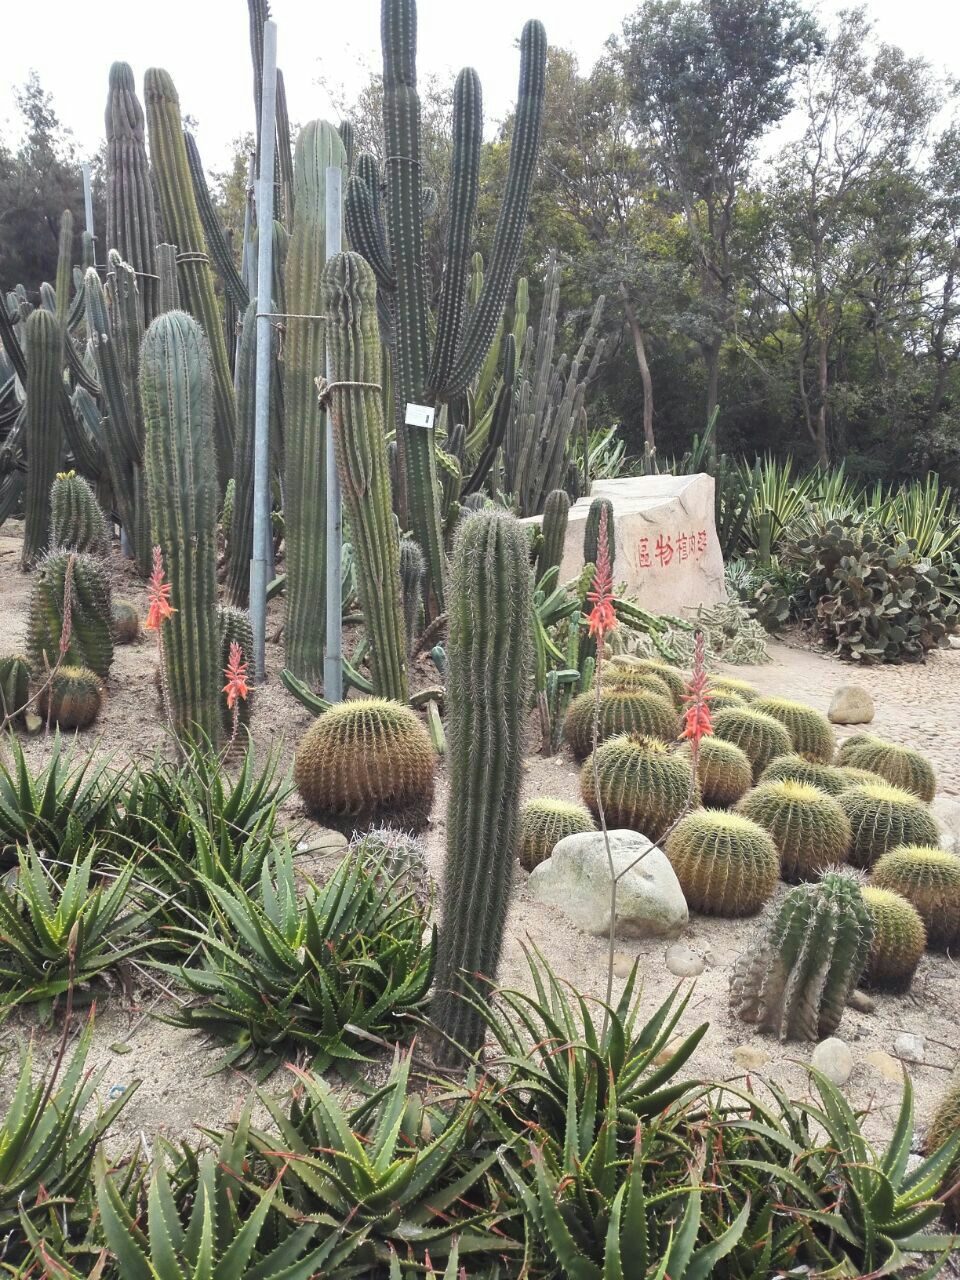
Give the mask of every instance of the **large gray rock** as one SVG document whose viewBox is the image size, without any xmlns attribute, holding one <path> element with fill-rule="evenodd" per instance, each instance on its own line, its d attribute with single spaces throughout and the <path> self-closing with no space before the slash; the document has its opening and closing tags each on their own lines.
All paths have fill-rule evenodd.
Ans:
<svg viewBox="0 0 960 1280">
<path fill-rule="evenodd" d="M 960 800 L 939 792 L 934 798 L 930 806 L 940 832 L 940 846 L 954 853 L 960 852 Z"/>
<path fill-rule="evenodd" d="M 617 886 L 616 934 L 626 937 L 676 936 L 688 922 L 688 908 L 679 883 L 667 856 L 642 835 L 626 829 L 608 833 L 615 873 L 625 872 Z M 535 868 L 528 879 L 528 890 L 536 900 L 559 907 L 585 932 L 603 936 L 609 932 L 611 903 L 611 874 L 602 831 L 568 836 L 557 843 L 551 856 Z"/>
<path fill-rule="evenodd" d="M 832 723 L 844 725 L 867 724 L 873 721 L 875 713 L 875 705 L 869 692 L 860 685 L 842 685 L 834 692 L 828 711 L 828 718 Z"/>
</svg>

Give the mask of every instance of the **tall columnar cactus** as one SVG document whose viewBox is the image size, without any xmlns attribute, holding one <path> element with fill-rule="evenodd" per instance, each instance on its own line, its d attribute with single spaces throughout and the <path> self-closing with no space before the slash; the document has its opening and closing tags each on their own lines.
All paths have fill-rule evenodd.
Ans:
<svg viewBox="0 0 960 1280">
<path fill-rule="evenodd" d="M 285 665 L 300 679 L 316 684 L 322 677 L 325 630 L 325 515 L 326 511 L 325 420 L 313 380 L 325 371 L 324 324 L 312 319 L 290 320 L 284 350 L 285 468 L 284 503 L 286 555 Z M 326 169 L 331 166 L 344 166 L 345 156 L 338 130 L 326 121 L 310 121 L 297 138 L 295 165 L 295 214 L 286 267 L 286 303 L 290 314 L 313 317 L 322 314 L 321 279 L 326 259 Z"/>
<path fill-rule="evenodd" d="M 186 306 L 205 333 L 209 348 L 213 379 L 216 466 L 221 493 L 232 473 L 236 417 L 234 390 L 220 310 L 216 298 L 213 273 L 209 262 L 203 229 L 191 181 L 180 116 L 180 103 L 172 78 L 163 69 L 149 68 L 145 76 L 145 97 L 152 166 L 166 233 L 174 240 L 178 250 L 178 275 Z"/>
<path fill-rule="evenodd" d="M 63 334 L 56 317 L 44 308 L 38 308 L 30 314 L 25 327 L 27 371 L 26 438 L 27 470 L 24 494 L 25 525 L 21 566 L 26 570 L 33 565 L 48 546 L 50 527 L 50 491 L 59 466 L 62 449 L 62 434 L 60 408 Z"/>
<path fill-rule="evenodd" d="M 613 505 L 610 499 L 598 496 L 591 501 L 584 527 L 584 544 L 583 551 L 585 564 L 596 564 L 598 549 L 599 530 L 603 512 L 607 512 L 607 528 L 614 530 L 614 518 Z M 611 536 L 608 540 L 608 549 L 612 569 L 615 556 L 615 539 Z"/>
<path fill-rule="evenodd" d="M 412 651 L 418 623 L 425 563 L 420 547 L 413 538 L 403 537 L 399 544 L 399 568 L 401 583 L 406 649 L 408 655 Z"/>
<path fill-rule="evenodd" d="M 57 318 L 61 326 L 65 326 L 70 308 L 70 298 L 72 282 L 72 263 L 74 228 L 73 213 L 67 208 L 61 215 L 59 235 L 56 281 L 56 306 Z"/>
<path fill-rule="evenodd" d="M 221 605 L 218 612 L 220 643 L 220 671 L 225 672 L 229 661 L 231 644 L 236 643 L 240 646 L 242 660 L 252 667 L 253 657 L 253 635 L 250 615 L 247 609 Z M 248 692 L 246 699 L 238 699 L 235 705 L 238 725 L 248 726 L 252 707 L 252 693 Z M 219 693 L 223 729 L 226 735 L 230 735 L 233 727 L 233 710 L 228 707 L 226 694 L 222 688 Z"/>
<path fill-rule="evenodd" d="M 106 139 L 106 250 L 114 249 L 139 274 L 143 324 L 148 326 L 159 310 L 159 286 L 156 256 L 158 237 L 153 183 L 146 151 L 144 113 L 136 94 L 134 72 L 126 62 L 116 62 L 110 67 L 108 96 L 105 117 Z"/>
<path fill-rule="evenodd" d="M 29 686 L 32 668 L 26 658 L 18 654 L 0 655 L 0 720 L 16 715 L 21 718 L 29 700 Z"/>
<path fill-rule="evenodd" d="M 830 870 L 816 883 L 799 885 L 784 896 L 765 937 L 738 960 L 731 983 L 732 1002 L 741 1019 L 776 1034 L 781 1040 L 818 1040 L 832 1034 L 838 1026 L 849 995 L 856 985 L 867 963 L 873 934 L 872 921 L 856 875 Z"/>
<path fill-rule="evenodd" d="M 220 641 L 216 594 L 216 527 L 218 500 L 213 439 L 213 391 L 209 347 L 197 323 L 185 313 L 173 311 L 159 316 L 149 327 L 142 346 L 140 382 L 146 429 L 146 470 L 154 543 L 161 548 L 172 591 L 171 602 L 177 611 L 163 625 L 164 689 L 168 716 L 175 731 L 188 737 L 200 732 L 216 743 L 220 726 Z"/>
<path fill-rule="evenodd" d="M 537 578 L 541 578 L 552 568 L 559 566 L 562 561 L 570 506 L 570 500 L 564 489 L 555 489 L 548 494 L 544 507 L 542 525 L 542 539 L 537 561 Z"/>
<path fill-rule="evenodd" d="M 197 206 L 207 245 L 225 291 L 237 311 L 242 314 L 249 302 L 248 291 L 236 268 L 231 250 L 210 195 L 198 146 L 193 135 L 185 129 L 184 140 L 189 171 Z"/>
<path fill-rule="evenodd" d="M 158 280 L 157 315 L 172 310 L 179 310 L 181 306 L 179 281 L 177 273 L 177 250 L 175 245 L 163 243 L 157 246 L 156 253 Z"/>
<path fill-rule="evenodd" d="M 36 567 L 28 615 L 27 636 L 27 653 L 38 680 L 60 660 L 60 649 L 66 610 L 69 606 L 70 624 L 69 641 L 62 660 L 71 665 L 87 667 L 104 679 L 108 674 L 114 651 L 110 584 L 101 559 L 87 554 L 61 550 L 46 555 Z"/>
<path fill-rule="evenodd" d="M 458 530 L 454 548 L 449 606 L 448 679 L 448 740 L 450 775 L 442 932 L 439 945 L 434 1019 L 448 1040 L 439 1051 L 444 1058 L 457 1059 L 456 1044 L 471 1054 L 483 1044 L 484 1022 L 465 998 L 472 975 L 496 976 L 512 880 L 518 832 L 519 799 L 531 653 L 530 636 L 531 583 L 526 536 L 517 522 L 505 512 L 490 510 L 468 517 Z"/>
<path fill-rule="evenodd" d="M 87 480 L 72 471 L 58 473 L 51 490 L 51 547 L 105 553 L 108 543 L 106 521 Z"/>
<path fill-rule="evenodd" d="M 354 550 L 358 591 L 371 653 L 371 671 L 374 693 L 403 703 L 408 697 L 407 656 L 399 567 L 399 553 L 391 502 L 379 383 L 381 348 L 376 307 L 376 281 L 372 269 L 358 253 L 340 253 L 325 265 L 322 295 L 332 376 L 332 417 L 336 462 Z"/>
<path fill-rule="evenodd" d="M 460 72 L 454 89 L 453 138 L 445 265 L 432 352 L 430 348 L 424 253 L 424 219 L 428 208 L 421 175 L 420 107 L 416 72 L 416 0 L 381 0 L 385 154 L 385 217 L 381 213 L 374 163 L 360 155 L 347 192 L 347 225 L 352 245 L 366 257 L 377 274 L 380 294 L 395 326 L 396 423 L 409 522 L 426 554 L 429 584 L 441 608 L 444 601 L 444 561 L 433 429 L 405 426 L 406 403 L 439 404 L 461 395 L 480 369 L 497 331 L 519 256 L 539 142 L 546 67 L 546 36 L 540 22 L 529 22 L 522 32 L 520 82 L 506 188 L 479 300 L 467 315 L 466 303 L 472 245 L 471 237 L 478 192 L 482 117 L 480 84 L 472 68 Z"/>
</svg>

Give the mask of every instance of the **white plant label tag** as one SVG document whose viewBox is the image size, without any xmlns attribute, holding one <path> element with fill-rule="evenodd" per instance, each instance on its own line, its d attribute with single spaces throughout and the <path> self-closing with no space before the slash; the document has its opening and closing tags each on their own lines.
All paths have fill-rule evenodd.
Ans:
<svg viewBox="0 0 960 1280">
<path fill-rule="evenodd" d="M 434 423 L 434 407 L 408 402 L 406 406 L 405 417 L 405 425 L 409 426 L 430 429 Z"/>
</svg>

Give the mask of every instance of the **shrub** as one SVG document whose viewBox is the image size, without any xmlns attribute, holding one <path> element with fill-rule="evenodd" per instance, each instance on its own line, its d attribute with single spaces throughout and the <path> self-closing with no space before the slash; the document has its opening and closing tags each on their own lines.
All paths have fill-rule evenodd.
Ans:
<svg viewBox="0 0 960 1280">
<path fill-rule="evenodd" d="M 521 866 L 529 872 L 550 856 L 556 844 L 570 834 L 591 832 L 596 830 L 590 814 L 582 805 L 548 797 L 530 800 L 521 808 L 517 849 L 517 855 Z"/>
<path fill-rule="evenodd" d="M 936 792 L 936 777 L 933 767 L 925 757 L 913 749 L 859 733 L 841 744 L 837 753 L 838 764 L 868 771 L 882 778 L 892 785 L 915 795 L 927 802 L 932 801 Z"/>
<path fill-rule="evenodd" d="M 792 748 L 790 737 L 785 727 L 771 716 L 752 710 L 750 706 L 742 708 L 735 707 L 719 711 L 714 718 L 714 732 L 717 737 L 732 742 L 743 750 L 750 761 L 754 778 L 758 778 L 770 761 L 781 755 L 791 754 Z"/>
<path fill-rule="evenodd" d="M 873 935 L 865 978 L 870 985 L 886 990 L 901 992 L 909 988 L 926 946 L 926 931 L 921 918 L 915 907 L 901 895 L 875 886 L 865 886 L 862 893 L 873 923 Z"/>
<path fill-rule="evenodd" d="M 598 793 L 608 828 L 621 827 L 637 830 L 655 842 L 682 813 L 694 788 L 691 765 L 678 754 L 671 752 L 667 744 L 657 739 L 623 735 L 609 740 L 597 748 L 596 759 L 599 788 L 595 785 L 593 757 L 587 759 L 581 770 L 580 781 L 582 796 L 595 819 L 599 820 Z"/>
<path fill-rule="evenodd" d="M 667 698 L 654 693 L 624 690 L 603 686 L 599 694 L 599 716 L 596 739 L 601 742 L 620 734 L 637 734 L 669 741 L 676 737 L 678 730 L 678 716 L 675 708 Z M 596 693 L 591 690 L 578 695 L 570 704 L 564 723 L 564 731 L 567 742 L 577 759 L 582 759 L 592 751 L 594 721 L 597 699 Z"/>
<path fill-rule="evenodd" d="M 741 815 L 705 808 L 690 814 L 679 822 L 666 842 L 666 852 L 690 907 L 703 914 L 731 917 L 754 915 L 773 893 L 779 878 L 780 862 L 775 845 L 763 828 Z"/>
<path fill-rule="evenodd" d="M 850 822 L 852 832 L 849 859 L 856 867 L 870 868 L 885 851 L 903 845 L 935 845 L 938 839 L 937 825 L 928 807 L 915 796 L 885 783 L 866 783 L 849 788 L 837 800 Z"/>
<path fill-rule="evenodd" d="M 960 857 L 939 848 L 913 845 L 894 848 L 881 856 L 873 867 L 872 881 L 876 886 L 902 895 L 917 909 L 925 925 L 929 944 L 934 947 L 947 948 L 960 944 Z"/>
<path fill-rule="evenodd" d="M 816 879 L 827 867 L 845 861 L 851 839 L 850 823 L 837 801 L 814 786 L 792 780 L 764 782 L 745 796 L 738 806 L 738 811 L 768 831 L 778 851 L 782 879 L 793 882 Z"/>
<path fill-rule="evenodd" d="M 830 723 L 823 714 L 803 703 L 787 699 L 767 697 L 755 700 L 751 705 L 751 709 L 771 716 L 782 724 L 788 730 L 795 752 L 815 762 L 824 763 L 832 762 L 835 750 L 834 734 Z"/>
</svg>

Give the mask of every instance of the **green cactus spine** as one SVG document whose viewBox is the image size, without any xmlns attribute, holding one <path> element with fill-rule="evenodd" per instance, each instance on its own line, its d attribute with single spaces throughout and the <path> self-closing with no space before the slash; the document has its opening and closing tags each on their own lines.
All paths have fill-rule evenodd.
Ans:
<svg viewBox="0 0 960 1280">
<path fill-rule="evenodd" d="M 580 778 L 581 794 L 592 814 L 599 820 L 601 803 L 608 828 L 621 827 L 639 831 L 655 842 L 679 818 L 691 799 L 697 799 L 690 761 L 671 751 L 666 743 L 657 739 L 624 735 L 608 740 L 599 746 L 594 756 L 588 758 L 582 768 Z"/>
<path fill-rule="evenodd" d="M 570 505 L 570 499 L 563 489 L 555 489 L 548 494 L 544 507 L 542 523 L 542 539 L 537 561 L 537 578 L 542 578 L 551 568 L 559 566 L 563 557 Z"/>
<path fill-rule="evenodd" d="M 213 273 L 207 258 L 204 233 L 192 187 L 181 122 L 179 99 L 172 78 L 163 69 L 151 68 L 146 71 L 144 89 L 152 168 L 165 230 L 177 246 L 179 277 L 187 308 L 202 328 L 209 346 L 214 402 L 215 451 L 219 488 L 222 493 L 232 472 L 236 421 L 235 397 L 221 316 L 215 293 Z"/>
<path fill-rule="evenodd" d="M 756 780 L 771 761 L 779 756 L 791 754 L 793 750 L 791 739 L 787 730 L 779 721 L 764 713 L 754 711 L 751 706 L 729 708 L 719 711 L 714 718 L 714 731 L 717 737 L 732 742 L 743 750 L 750 761 Z"/>
<path fill-rule="evenodd" d="M 438 1051 L 447 1060 L 458 1058 L 457 1045 L 470 1054 L 480 1048 L 485 1033 L 482 1018 L 463 997 L 467 992 L 465 973 L 496 977 L 516 855 L 524 732 L 531 665 L 530 619 L 531 583 L 526 536 L 515 518 L 501 511 L 484 511 L 468 517 L 458 528 L 452 562 L 447 676 L 448 702 L 447 733 L 450 767 L 446 858 L 443 877 L 444 927 L 439 943 L 434 1020 L 446 1038 Z"/>
<path fill-rule="evenodd" d="M 697 776 L 703 805 L 713 808 L 725 808 L 736 803 L 749 791 L 752 784 L 752 770 L 748 759 L 742 750 L 732 743 L 710 736 L 702 739 L 699 744 L 697 770 Z M 684 744 L 680 752 L 689 759 L 691 754 L 689 744 Z"/>
<path fill-rule="evenodd" d="M 43 308 L 37 308 L 28 317 L 25 328 L 27 370 L 26 393 L 26 437 L 27 469 L 24 493 L 24 511 L 25 515 L 22 566 L 27 571 L 49 546 L 50 518 L 50 491 L 59 466 L 62 449 L 62 434 L 60 413 L 63 334 L 55 316 Z"/>
<path fill-rule="evenodd" d="M 730 985 L 734 1008 L 742 1019 L 787 1040 L 819 1040 L 837 1031 L 848 997 L 859 981 L 868 959 L 873 933 L 872 921 L 856 875 L 840 871 L 829 871 L 817 882 L 797 886 L 787 893 L 762 939 L 738 960 Z"/>
<path fill-rule="evenodd" d="M 38 701 L 38 709 L 44 717 L 48 715 L 60 728 L 82 730 L 91 726 L 100 714 L 103 698 L 103 686 L 98 676 L 92 671 L 83 667 L 63 665 L 53 676 L 49 684 L 42 689 Z"/>
<path fill-rule="evenodd" d="M 737 807 L 739 811 L 769 832 L 780 855 L 782 878 L 790 883 L 816 879 L 827 867 L 845 862 L 851 841 L 850 823 L 837 800 L 805 783 L 787 780 L 763 783 L 747 794 Z"/>
<path fill-rule="evenodd" d="M 253 670 L 253 636 L 251 619 L 247 610 L 229 606 L 221 606 L 218 611 L 220 642 L 220 671 L 225 672 L 229 660 L 231 644 L 235 642 L 240 646 L 242 660 L 249 664 L 248 670 Z M 221 687 L 219 696 L 223 729 L 226 736 L 232 733 L 234 721 L 233 710 L 228 707 L 226 694 Z M 238 724 L 245 727 L 249 725 L 253 696 L 251 690 L 245 699 L 238 699 L 236 703 Z"/>
<path fill-rule="evenodd" d="M 111 598 L 109 579 L 100 560 L 85 553 L 55 551 L 43 558 L 36 567 L 28 616 L 27 651 L 31 664 L 39 679 L 60 660 L 60 648 L 64 617 L 65 601 L 69 599 L 70 619 L 69 644 L 62 660 L 70 665 L 86 667 L 102 678 L 107 677 L 113 657 Z M 66 592 L 69 577 L 69 597 Z"/>
<path fill-rule="evenodd" d="M 883 853 L 873 868 L 871 877 L 873 885 L 898 893 L 911 902 L 920 914 L 926 928 L 930 947 L 945 949 L 960 946 L 960 858 L 940 848 L 909 844 Z"/>
<path fill-rule="evenodd" d="M 702 809 L 688 815 L 679 822 L 667 839 L 665 851 L 676 874 L 690 908 L 700 913 L 730 918 L 755 914 L 771 896 L 779 879 L 780 860 L 774 842 L 763 828 L 742 815 L 718 810 Z"/>
<path fill-rule="evenodd" d="M 298 678 L 315 685 L 322 679 L 325 636 L 325 513 L 326 509 L 325 420 L 313 380 L 325 371 L 325 343 L 323 323 L 291 320 L 284 353 L 285 467 L 284 501 L 287 581 L 286 589 L 285 664 Z M 301 131 L 296 142 L 294 223 L 287 256 L 286 273 L 286 305 L 291 313 L 310 316 L 322 314 L 321 283 L 326 257 L 326 168 L 344 164 L 344 150 L 335 126 L 323 121 L 310 121 Z"/>
<path fill-rule="evenodd" d="M 349 519 L 360 602 L 371 652 L 371 675 L 374 693 L 404 703 L 408 696 L 407 664 L 398 547 L 390 493 L 379 383 L 381 349 L 376 304 L 376 280 L 372 269 L 358 253 L 337 254 L 326 265 L 323 277 L 322 302 L 327 318 L 327 340 L 333 377 L 332 418 L 336 461 L 346 513 Z"/>
<path fill-rule="evenodd" d="M 902 845 L 936 845 L 939 833 L 935 820 L 928 807 L 914 795 L 884 783 L 867 783 L 849 788 L 837 798 L 850 823 L 852 831 L 849 860 L 856 867 L 870 868 L 884 852 Z"/>
<path fill-rule="evenodd" d="M 31 668 L 26 658 L 19 654 L 0 656 L 0 720 L 17 714 L 21 718 L 29 700 L 29 686 L 31 674 Z"/>
<path fill-rule="evenodd" d="M 213 432 L 213 391 L 209 349 L 198 323 L 181 311 L 159 315 L 145 334 L 141 357 L 140 383 L 146 429 L 146 469 L 154 544 L 161 549 L 176 611 L 162 627 L 166 712 L 176 733 L 189 736 L 199 733 L 215 744 L 219 737 L 220 647 L 216 592 L 216 527 L 218 500 Z"/>
<path fill-rule="evenodd" d="M 833 759 L 836 746 L 832 727 L 826 717 L 815 709 L 797 701 L 779 698 L 758 698 L 751 703 L 751 710 L 768 715 L 778 721 L 787 729 L 796 752 L 812 760 L 822 763 L 830 763 Z"/>
<path fill-rule="evenodd" d="M 58 473 L 51 488 L 51 546 L 56 549 L 63 548 L 94 553 L 104 553 L 109 545 L 105 517 L 88 482 L 72 471 Z"/>
<path fill-rule="evenodd" d="M 612 569 L 615 555 L 614 520 L 613 504 L 610 499 L 597 496 L 591 501 L 584 527 L 584 563 L 595 565 L 597 561 L 599 530 L 603 510 L 607 511 L 607 527 L 610 532 L 608 540 L 608 550 Z"/>
<path fill-rule="evenodd" d="M 562 839 L 569 835 L 596 831 L 595 826 L 590 814 L 583 805 L 549 797 L 542 797 L 527 802 L 520 811 L 517 856 L 522 867 L 528 872 L 551 856 L 554 847 Z"/>
<path fill-rule="evenodd" d="M 159 311 L 157 252 L 157 224 L 153 185 L 145 142 L 145 116 L 137 96 L 132 68 L 125 62 L 116 62 L 110 67 L 108 96 L 105 117 L 106 139 L 106 248 L 117 250 L 121 258 L 139 273 L 143 324 L 148 325 Z"/>
<path fill-rule="evenodd" d="M 926 931 L 920 914 L 908 900 L 894 892 L 870 885 L 863 887 L 862 894 L 873 922 L 873 937 L 865 977 L 867 985 L 894 992 L 905 992 L 910 986 L 926 947 Z"/>
<path fill-rule="evenodd" d="M 842 743 L 837 753 L 837 763 L 843 766 L 864 769 L 880 776 L 892 785 L 910 792 L 926 802 L 933 801 L 936 791 L 936 775 L 932 766 L 922 754 L 910 748 L 865 735 L 856 735 Z"/>
<path fill-rule="evenodd" d="M 678 729 L 678 717 L 671 702 L 656 693 L 634 690 L 611 689 L 604 685 L 599 692 L 598 742 L 602 742 L 614 736 L 625 733 L 633 733 L 668 741 L 675 739 Z M 582 760 L 593 750 L 593 725 L 598 695 L 590 690 L 577 696 L 570 704 L 564 722 L 564 735 L 575 757 Z"/>
<path fill-rule="evenodd" d="M 401 582 L 406 648 L 407 655 L 411 653 L 416 635 L 419 619 L 425 569 L 425 561 L 419 546 L 413 538 L 405 537 L 399 541 L 399 569 Z"/>
</svg>

